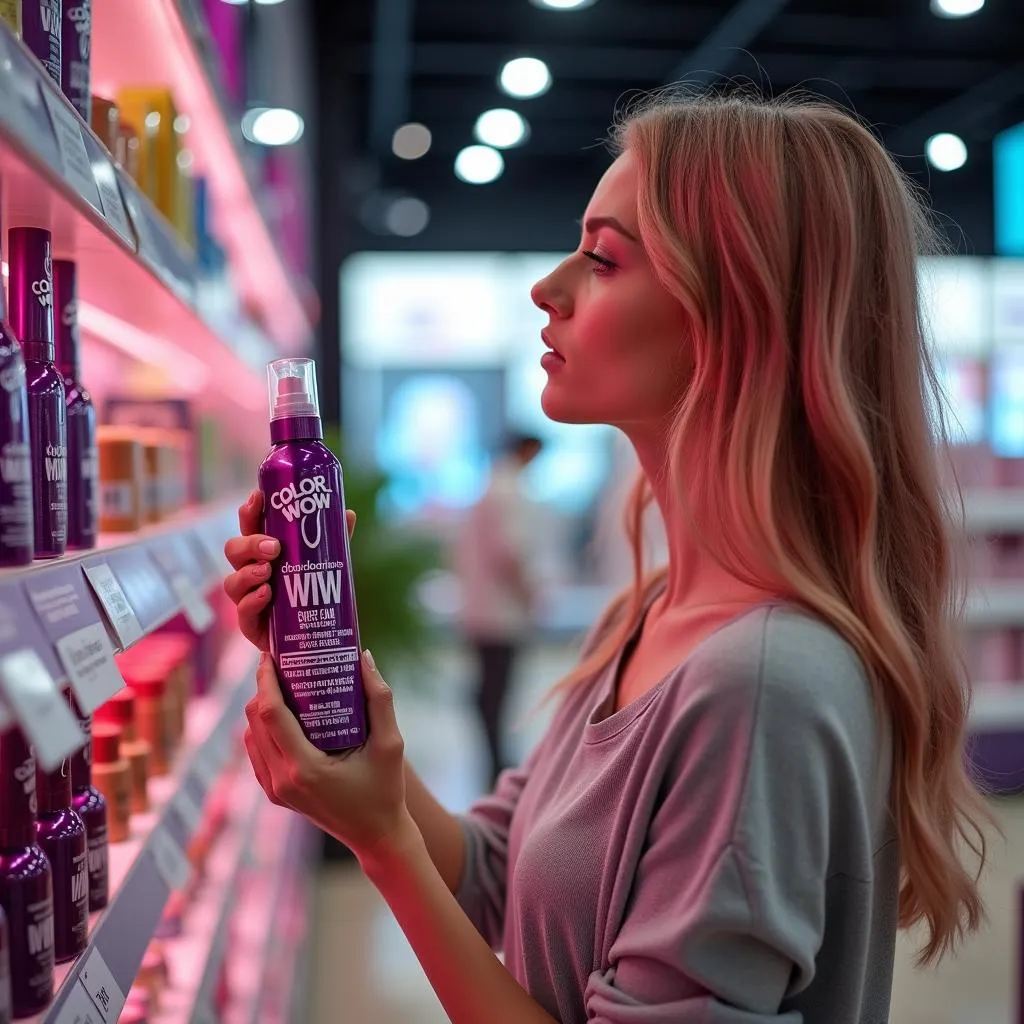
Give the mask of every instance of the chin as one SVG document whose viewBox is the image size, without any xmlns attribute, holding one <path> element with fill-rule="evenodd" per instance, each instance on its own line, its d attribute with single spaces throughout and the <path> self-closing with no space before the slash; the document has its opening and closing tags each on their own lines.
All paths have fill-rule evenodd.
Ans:
<svg viewBox="0 0 1024 1024">
<path fill-rule="evenodd" d="M 563 390 L 548 383 L 543 390 L 541 396 L 541 404 L 544 414 L 552 421 L 562 423 L 579 425 L 601 423 L 606 422 L 602 417 L 593 415 L 593 410 L 587 409 L 571 395 L 567 395 Z"/>
</svg>

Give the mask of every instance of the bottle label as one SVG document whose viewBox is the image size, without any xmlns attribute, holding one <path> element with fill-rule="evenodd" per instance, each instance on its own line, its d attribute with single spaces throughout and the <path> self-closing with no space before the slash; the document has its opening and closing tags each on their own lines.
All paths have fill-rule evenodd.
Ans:
<svg viewBox="0 0 1024 1024">
<path fill-rule="evenodd" d="M 359 641 L 340 472 L 337 462 L 309 466 L 309 473 L 266 488 L 274 468 L 264 466 L 264 487 L 267 494 L 265 531 L 280 540 L 283 551 L 275 568 L 271 614 L 272 642 L 279 675 L 289 703 L 310 741 L 323 750 L 338 750 L 360 745 L 366 738 L 364 699 L 359 668 Z"/>
<path fill-rule="evenodd" d="M 0 446 L 0 529 L 0 550 L 13 551 L 21 550 L 31 553 L 33 521 L 32 510 L 31 455 L 28 443 L 13 441 Z"/>
<path fill-rule="evenodd" d="M 38 799 L 36 787 L 36 764 L 34 755 L 30 753 L 20 766 L 14 769 L 14 775 L 15 781 L 21 784 L 25 795 L 30 813 L 34 818 L 38 813 Z"/>
<path fill-rule="evenodd" d="M 74 921 L 71 931 L 75 947 L 80 950 L 85 948 L 88 942 L 89 890 L 88 859 L 88 848 L 86 847 L 81 853 L 73 857 L 70 884 L 70 894 L 74 917 Z"/>
<path fill-rule="evenodd" d="M 90 907 L 98 909 L 106 904 L 109 893 L 109 869 L 107 824 L 103 822 L 95 822 L 88 830 L 88 862 L 89 896 Z"/>
<path fill-rule="evenodd" d="M 38 958 L 38 963 L 42 966 L 48 953 L 52 958 L 52 952 L 54 945 L 54 923 L 52 894 L 45 899 L 29 905 L 27 909 L 27 947 L 30 955 Z"/>
<path fill-rule="evenodd" d="M 47 445 L 45 453 L 45 470 L 47 482 L 54 483 L 67 482 L 67 453 L 65 445 Z"/>
<path fill-rule="evenodd" d="M 135 499 L 135 486 L 129 482 L 117 482 L 103 481 L 100 486 L 100 496 L 102 513 L 103 517 L 130 518 L 136 516 Z"/>
</svg>

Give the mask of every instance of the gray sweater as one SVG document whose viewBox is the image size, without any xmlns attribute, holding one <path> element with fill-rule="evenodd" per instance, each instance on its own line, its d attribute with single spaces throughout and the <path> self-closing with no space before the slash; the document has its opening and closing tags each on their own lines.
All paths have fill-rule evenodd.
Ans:
<svg viewBox="0 0 1024 1024">
<path fill-rule="evenodd" d="M 887 1021 L 894 953 L 900 859 L 889 803 L 891 740 L 876 709 L 862 663 L 837 632 L 788 605 L 763 605 L 721 627 L 653 689 L 618 712 L 611 712 L 617 663 L 564 698 L 547 733 L 522 768 L 504 773 L 493 795 L 478 802 L 462 820 L 468 848 L 458 897 L 463 908 L 520 983 L 561 1024 L 752 1024 L 770 1021 L 810 1024 L 883 1024 Z"/>
</svg>

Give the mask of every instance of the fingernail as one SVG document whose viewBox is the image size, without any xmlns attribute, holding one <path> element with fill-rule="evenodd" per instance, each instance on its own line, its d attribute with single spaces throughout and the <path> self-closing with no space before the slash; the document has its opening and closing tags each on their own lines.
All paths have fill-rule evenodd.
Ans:
<svg viewBox="0 0 1024 1024">
<path fill-rule="evenodd" d="M 263 554 L 269 556 L 276 556 L 279 549 L 279 542 L 273 539 L 267 539 L 259 543 L 259 551 Z"/>
<path fill-rule="evenodd" d="M 247 507 L 252 507 L 256 500 L 257 496 L 257 491 L 252 491 L 249 496 L 246 503 Z"/>
<path fill-rule="evenodd" d="M 253 567 L 253 572 L 256 577 L 260 578 L 264 578 L 270 575 L 271 571 L 271 566 L 267 563 L 256 563 Z"/>
<path fill-rule="evenodd" d="M 259 659 L 258 664 L 261 669 L 264 665 L 267 658 L 267 652 L 261 651 L 259 655 Z"/>
<path fill-rule="evenodd" d="M 369 649 L 364 649 L 364 659 L 367 666 L 372 672 L 377 672 L 375 661 Z"/>
</svg>

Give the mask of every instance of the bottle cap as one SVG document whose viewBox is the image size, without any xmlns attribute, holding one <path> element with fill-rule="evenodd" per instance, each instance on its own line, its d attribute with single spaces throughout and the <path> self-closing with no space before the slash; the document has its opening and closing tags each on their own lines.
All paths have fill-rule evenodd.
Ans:
<svg viewBox="0 0 1024 1024">
<path fill-rule="evenodd" d="M 75 263 L 67 260 L 53 260 L 53 308 L 55 339 L 55 362 L 60 373 L 67 378 L 77 380 L 79 376 L 79 354 L 80 350 L 77 303 L 77 276 Z"/>
<path fill-rule="evenodd" d="M 121 729 L 110 723 L 105 722 L 94 725 L 92 741 L 93 745 L 93 758 L 94 764 L 112 764 L 120 760 Z"/>
<path fill-rule="evenodd" d="M 52 362 L 54 357 L 53 275 L 51 240 L 50 232 L 41 228 L 20 227 L 9 230 L 9 295 L 11 328 L 21 342 L 26 361 Z"/>
<path fill-rule="evenodd" d="M 38 796 L 38 812 L 40 816 L 58 813 L 70 807 L 72 802 L 72 791 L 70 759 L 65 759 L 55 770 L 46 773 L 37 766 L 36 780 Z"/>
<path fill-rule="evenodd" d="M 129 686 L 120 691 L 97 709 L 95 716 L 96 721 L 115 725 L 121 728 L 126 734 L 134 730 L 135 714 L 135 694 Z"/>
<path fill-rule="evenodd" d="M 34 753 L 22 731 L 16 726 L 0 734 L 0 848 L 19 848 L 33 845 L 36 840 L 35 824 L 37 812 L 36 767 Z"/>
<path fill-rule="evenodd" d="M 268 381 L 270 401 L 270 420 L 297 418 L 319 418 L 319 411 L 315 367 L 313 360 L 306 358 L 287 358 L 273 361 L 268 366 Z"/>
</svg>

